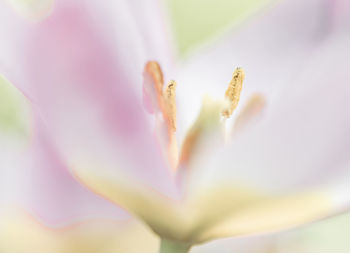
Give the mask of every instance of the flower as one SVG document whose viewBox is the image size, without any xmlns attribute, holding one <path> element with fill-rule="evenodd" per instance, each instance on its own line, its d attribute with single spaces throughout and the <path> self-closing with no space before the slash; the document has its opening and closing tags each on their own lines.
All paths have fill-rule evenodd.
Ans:
<svg viewBox="0 0 350 253">
<path fill-rule="evenodd" d="M 312 1 L 305 6 L 303 1 L 281 1 L 235 35 L 234 39 L 210 53 L 193 59 L 179 75 L 178 96 L 186 106 L 185 110 L 178 108 L 178 119 L 200 97 L 206 82 L 219 83 L 219 79 L 228 77 L 215 70 L 215 61 L 229 60 L 225 67 L 232 67 L 232 59 L 227 52 L 235 52 L 235 57 L 246 70 L 246 85 L 253 89 L 252 81 L 265 86 L 264 98 L 256 96 L 237 118 L 233 136 L 221 134 L 225 124 L 221 114 L 228 116 L 227 103 L 234 109 L 238 101 L 244 71 L 237 69 L 226 95 L 230 101 L 205 99 L 199 116 L 188 133 L 179 155 L 174 131 L 176 127 L 175 82 L 170 82 L 163 93 L 163 74 L 157 62 L 149 62 L 144 69 L 144 105 L 154 116 L 147 114 L 141 103 L 140 85 L 144 62 L 154 59 L 167 69 L 171 69 L 171 56 L 168 52 L 169 43 L 162 33 L 162 23 L 147 20 L 145 12 L 160 20 L 154 2 L 144 3 L 145 13 L 137 13 L 138 19 L 133 20 L 119 2 L 103 4 L 86 0 L 73 1 L 64 0 L 56 2 L 49 16 L 33 24 L 8 12 L 0 15 L 12 26 L 4 30 L 6 40 L 0 51 L 2 70 L 6 77 L 25 93 L 33 105 L 36 127 L 44 140 L 48 139 L 49 146 L 45 146 L 45 141 L 40 141 L 43 152 L 53 152 L 76 179 L 93 191 L 122 207 L 142 220 L 163 239 L 162 246 L 185 252 L 193 245 L 217 238 L 274 231 L 306 223 L 339 212 L 348 206 L 349 192 L 346 182 L 342 183 L 349 170 L 348 147 L 350 143 L 348 132 L 350 120 L 342 111 L 348 107 L 348 86 L 349 74 L 346 68 L 349 57 L 346 50 L 349 40 L 346 15 L 341 15 L 334 28 L 322 26 L 323 30 L 304 22 L 312 15 L 317 19 L 322 1 Z M 180 85 L 190 86 L 195 91 L 183 96 Z M 336 8 L 348 10 L 347 3 L 330 1 Z M 268 104 L 263 117 L 258 118 L 265 100 Z M 279 90 L 272 94 L 265 92 L 278 86 Z M 250 40 L 266 34 L 266 40 Z M 211 73 L 218 75 L 218 81 L 208 77 Z M 269 34 L 269 28 L 282 33 Z M 300 8 L 305 9 L 307 13 L 300 13 Z M 131 3 L 130 7 L 142 11 Z M 225 48 L 223 55 L 217 50 Z M 230 50 L 233 42 L 236 50 Z"/>
</svg>

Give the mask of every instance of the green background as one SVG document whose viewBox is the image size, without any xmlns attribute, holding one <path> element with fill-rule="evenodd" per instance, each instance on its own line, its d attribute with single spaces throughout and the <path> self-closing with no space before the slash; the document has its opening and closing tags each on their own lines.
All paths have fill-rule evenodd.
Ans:
<svg viewBox="0 0 350 253">
<path fill-rule="evenodd" d="M 236 24 L 240 21 L 273 0 L 166 0 L 172 23 L 175 34 L 175 38 L 178 45 L 179 53 L 184 55 L 197 46 L 211 38 L 220 34 L 227 29 Z"/>
</svg>

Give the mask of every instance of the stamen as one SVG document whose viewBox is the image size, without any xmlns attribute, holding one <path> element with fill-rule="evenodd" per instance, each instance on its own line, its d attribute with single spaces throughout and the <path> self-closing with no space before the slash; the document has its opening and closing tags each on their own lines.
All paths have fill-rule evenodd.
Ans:
<svg viewBox="0 0 350 253">
<path fill-rule="evenodd" d="M 144 103 L 149 112 L 157 111 L 162 113 L 163 117 L 167 124 L 170 132 L 176 132 L 176 82 L 172 80 L 168 84 L 166 88 L 163 93 L 163 86 L 164 82 L 163 78 L 163 74 L 159 64 L 155 61 L 148 61 L 145 67 L 144 97 Z"/>
<path fill-rule="evenodd" d="M 144 104 L 149 113 L 156 113 L 156 132 L 162 145 L 168 156 L 170 164 L 174 171 L 176 170 L 178 159 L 178 153 L 175 133 L 176 129 L 176 81 L 170 81 L 163 92 L 163 86 L 164 82 L 163 75 L 160 65 L 155 61 L 150 61 L 146 63 L 144 73 L 143 92 Z"/>
<path fill-rule="evenodd" d="M 159 64 L 155 61 L 150 61 L 145 65 L 144 72 L 143 94 L 144 104 L 146 109 L 151 113 L 162 111 L 163 102 L 162 93 L 164 81 L 163 78 L 163 74 Z"/>
<path fill-rule="evenodd" d="M 241 90 L 242 90 L 243 83 L 245 76 L 244 70 L 241 68 L 237 68 L 233 74 L 233 77 L 225 94 L 225 96 L 228 100 L 230 104 L 229 107 L 222 111 L 222 115 L 227 118 L 229 118 L 232 114 L 236 108 L 239 102 Z"/>
<path fill-rule="evenodd" d="M 177 85 L 175 81 L 173 80 L 171 80 L 168 84 L 165 91 L 163 95 L 165 103 L 166 112 L 170 127 L 173 132 L 177 131 L 176 130 L 176 85 Z"/>
<path fill-rule="evenodd" d="M 148 61 L 145 67 L 146 72 L 150 73 L 154 79 L 157 91 L 159 91 L 159 93 L 160 95 L 163 88 L 164 79 L 163 78 L 163 74 L 159 64 L 155 61 Z"/>
</svg>

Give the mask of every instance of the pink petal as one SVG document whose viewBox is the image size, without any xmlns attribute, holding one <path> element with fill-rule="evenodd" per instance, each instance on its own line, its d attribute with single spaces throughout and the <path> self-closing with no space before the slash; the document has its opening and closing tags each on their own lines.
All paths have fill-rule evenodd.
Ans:
<svg viewBox="0 0 350 253">
<path fill-rule="evenodd" d="M 100 27 L 96 27 L 105 34 L 113 45 L 113 48 L 123 60 L 123 67 L 127 69 L 130 79 L 135 82 L 141 82 L 143 66 L 147 60 L 156 60 L 168 69 L 170 69 L 173 63 L 172 50 L 170 36 L 166 32 L 168 29 L 168 24 L 161 14 L 162 6 L 157 0 L 153 0 L 145 2 L 120 0 L 102 4 L 92 0 L 85 0 L 74 3 L 81 9 L 89 9 L 91 21 Z M 15 8 L 5 2 L 0 2 L 1 36 L 4 39 L 0 41 L 1 48 L 0 53 L 1 58 L 0 65 L 0 71 L 13 81 L 21 82 L 21 87 L 24 85 L 23 80 L 17 80 L 21 78 L 25 79 L 22 67 L 21 60 L 22 49 L 28 34 L 38 22 L 24 17 L 17 13 Z M 66 3 L 73 4 L 66 1 L 56 1 L 55 6 Z M 137 89 L 140 83 L 134 83 Z M 11 66 L 16 65 L 16 70 Z"/>
<path fill-rule="evenodd" d="M 11 200 L 15 206 L 19 206 L 30 212 L 36 217 L 47 225 L 52 226 L 62 226 L 88 219 L 99 218 L 123 219 L 128 218 L 126 212 L 120 209 L 110 202 L 92 192 L 81 184 L 69 173 L 68 169 L 56 151 L 51 142 L 47 137 L 45 129 L 38 122 L 38 131 L 32 143 L 26 152 L 18 153 L 18 157 L 22 157 L 21 166 L 12 169 L 12 178 L 7 178 L 13 183 L 9 190 L 13 196 Z"/>
<path fill-rule="evenodd" d="M 58 155 L 51 142 L 47 137 L 43 123 L 38 121 L 35 126 L 34 114 L 29 102 L 12 84 L 2 79 L 1 82 L 1 97 L 6 101 L 1 105 L 4 107 L 1 116 L 6 122 L 6 116 L 12 113 L 17 117 L 14 124 L 1 124 L 0 129 L 0 176 L 0 206 L 12 205 L 19 206 L 32 213 L 48 225 L 62 226 L 74 222 L 89 218 L 98 218 L 103 217 L 117 219 L 127 218 L 128 216 L 114 205 L 98 196 L 84 187 L 70 175 L 64 163 Z"/>
<path fill-rule="evenodd" d="M 49 135 L 53 137 L 60 155 L 71 171 L 84 174 L 87 170 L 84 164 L 93 170 L 88 172 L 113 182 L 120 180 L 132 189 L 134 185 L 141 185 L 167 196 L 174 196 L 176 189 L 166 162 L 145 118 L 143 109 L 139 102 L 139 96 L 134 91 L 136 86 L 141 91 L 141 83 L 143 64 L 140 67 L 140 59 L 144 59 L 144 47 L 138 44 L 137 33 L 134 29 L 134 24 L 126 21 L 121 2 L 110 4 L 100 4 L 95 1 L 82 0 L 78 1 L 57 1 L 52 13 L 49 17 L 36 24 L 24 24 L 15 19 L 21 29 L 20 42 L 15 35 L 9 37 L 20 45 L 17 49 L 19 53 L 17 64 L 8 63 L 12 70 L 21 65 L 21 78 L 28 83 L 23 88 L 37 106 L 40 116 L 44 119 Z M 129 68 L 131 62 L 135 62 L 134 69 Z M 146 194 L 143 192 L 137 192 L 136 196 Z"/>
<path fill-rule="evenodd" d="M 328 3 L 329 3 L 330 17 L 332 21 L 332 29 L 336 31 L 343 30 L 348 31 L 350 27 L 350 5 L 349 1 L 345 0 L 329 0 Z"/>
<path fill-rule="evenodd" d="M 142 224 L 134 220 L 122 221 L 117 221 L 104 218 L 80 223 L 62 228 L 52 229 L 39 222 L 27 213 L 11 209 L 1 210 L 0 223 L 0 242 L 2 252 L 11 253 L 60 253 L 95 252 L 104 253 L 127 252 L 156 252 L 159 246 L 158 238 Z"/>
<path fill-rule="evenodd" d="M 159 62 L 165 72 L 167 76 L 173 67 L 174 55 L 174 46 L 172 43 L 169 25 L 167 19 L 165 7 L 163 2 L 158 0 L 142 1 L 132 0 L 128 0 L 127 3 L 129 11 L 136 22 L 135 23 L 141 36 L 143 40 L 143 46 L 145 47 L 148 54 L 154 58 L 152 59 Z M 170 79 L 169 77 L 166 79 Z"/>
</svg>

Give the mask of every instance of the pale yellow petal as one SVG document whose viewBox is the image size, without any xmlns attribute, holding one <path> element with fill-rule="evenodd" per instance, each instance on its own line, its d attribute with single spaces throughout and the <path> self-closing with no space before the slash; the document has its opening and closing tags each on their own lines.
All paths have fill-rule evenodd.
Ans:
<svg viewBox="0 0 350 253">
<path fill-rule="evenodd" d="M 201 240 L 205 240 L 223 237 L 246 235 L 276 231 L 293 227 L 317 220 L 328 215 L 333 209 L 330 196 L 323 191 L 311 191 L 296 194 L 281 196 L 262 196 L 258 199 L 240 207 L 229 215 L 227 218 L 216 224 L 206 231 L 201 236 Z M 212 205 L 217 206 L 215 202 Z"/>
<path fill-rule="evenodd" d="M 135 221 L 118 221 L 96 220 L 78 224 L 70 227 L 58 229 L 49 229 L 43 226 L 26 214 L 12 211 L 12 214 L 1 217 L 0 236 L 0 251 L 8 253 L 75 253 L 79 252 L 98 253 L 122 253 L 126 252 L 135 253 L 142 252 L 151 253 L 156 252 L 159 246 L 158 238 L 151 232 L 141 224 Z"/>
<path fill-rule="evenodd" d="M 22 213 L 16 213 L 12 211 L 12 213 L 7 215 L 2 214 L 0 224 L 0 252 L 13 253 L 39 253 L 43 252 L 52 253 L 58 253 L 58 238 L 55 238 L 52 231 L 45 228 L 31 218 L 27 215 Z"/>
<path fill-rule="evenodd" d="M 84 165 L 84 170 L 80 170 L 75 166 L 75 170 L 79 179 L 97 193 L 105 197 L 129 211 L 146 223 L 157 233 L 169 238 L 178 239 L 182 236 L 186 235 L 186 231 L 188 227 L 185 221 L 186 216 L 182 204 L 178 201 L 169 198 L 141 184 L 137 184 L 131 185 L 127 182 L 123 181 L 119 181 L 114 178 L 112 179 L 93 173 L 92 170 L 87 170 L 88 166 Z"/>
</svg>

